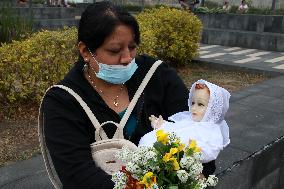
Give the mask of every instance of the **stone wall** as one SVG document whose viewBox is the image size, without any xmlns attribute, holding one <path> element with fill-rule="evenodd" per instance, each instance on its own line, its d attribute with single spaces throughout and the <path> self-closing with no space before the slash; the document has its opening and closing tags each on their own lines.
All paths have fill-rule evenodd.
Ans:
<svg viewBox="0 0 284 189">
<path fill-rule="evenodd" d="M 245 15 L 237 14 L 196 14 L 202 20 L 203 26 L 202 43 L 229 46 L 235 46 L 247 48 L 251 48 L 267 50 L 272 51 L 284 51 L 284 16 L 275 16 L 255 15 L 243 14 Z"/>
<path fill-rule="evenodd" d="M 22 17 L 29 18 L 31 12 L 32 17 L 34 22 L 33 26 L 34 30 L 47 29 L 51 30 L 55 30 L 59 28 L 63 28 L 65 26 L 76 26 L 78 25 L 81 14 L 85 8 L 85 6 L 81 6 L 81 7 L 72 8 L 60 7 L 32 7 L 31 9 L 27 7 L 16 7 L 12 10 L 16 13 L 14 14 L 18 14 Z"/>
<path fill-rule="evenodd" d="M 219 182 L 215 188 L 218 189 L 227 189 L 231 188 L 238 189 L 277 189 L 284 188 L 284 140 L 284 136 L 266 146 L 262 149 L 256 152 L 249 157 L 236 163 L 231 167 L 227 169 L 218 175 Z"/>
</svg>

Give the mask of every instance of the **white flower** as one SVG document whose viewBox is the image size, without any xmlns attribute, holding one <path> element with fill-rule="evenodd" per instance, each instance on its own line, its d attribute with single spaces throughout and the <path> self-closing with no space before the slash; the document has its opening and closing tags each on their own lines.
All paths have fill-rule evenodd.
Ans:
<svg viewBox="0 0 284 189">
<path fill-rule="evenodd" d="M 129 162 L 132 158 L 132 156 L 133 152 L 126 147 L 124 147 L 114 156 L 119 159 L 123 162 L 125 163 Z"/>
<path fill-rule="evenodd" d="M 183 156 L 180 161 L 180 165 L 183 169 L 184 168 L 188 170 L 193 163 L 194 165 L 195 160 L 191 157 Z"/>
<path fill-rule="evenodd" d="M 112 179 L 111 179 L 115 184 L 114 189 L 124 189 L 125 187 L 126 182 L 127 178 L 125 174 L 125 173 L 118 171 L 119 172 L 115 172 L 112 176 Z"/>
<path fill-rule="evenodd" d="M 171 133 L 170 132 L 168 136 L 169 140 L 168 141 L 170 145 L 178 140 L 179 138 L 176 133 L 172 132 Z"/>
<path fill-rule="evenodd" d="M 134 153 L 132 157 L 131 161 L 137 164 L 141 163 L 142 159 L 141 155 L 139 154 L 141 153 Z M 137 152 L 138 152 L 138 151 L 137 150 Z"/>
<path fill-rule="evenodd" d="M 196 176 L 202 173 L 203 167 L 201 163 L 199 162 L 195 162 L 195 163 L 191 165 L 190 170 L 191 175 Z"/>
<path fill-rule="evenodd" d="M 153 151 L 148 151 L 146 154 L 147 161 L 148 160 L 152 159 L 155 160 L 157 159 L 157 154 Z"/>
<path fill-rule="evenodd" d="M 200 179 L 198 185 L 199 187 L 197 188 L 202 189 L 206 189 L 207 188 L 207 184 L 205 183 L 205 179 L 201 179 L 201 181 Z"/>
<path fill-rule="evenodd" d="M 151 189 L 159 189 L 158 185 L 157 184 L 153 184 L 151 187 Z"/>
<path fill-rule="evenodd" d="M 202 157 L 202 154 L 200 153 L 195 153 L 194 152 L 193 157 L 196 161 L 201 161 Z"/>
<path fill-rule="evenodd" d="M 218 182 L 218 178 L 214 175 L 209 175 L 209 177 L 208 177 L 206 182 L 207 186 L 216 186 Z"/>
<path fill-rule="evenodd" d="M 126 170 L 134 174 L 140 174 L 142 171 L 140 167 L 136 164 L 132 162 L 128 162 L 126 165 Z"/>
<path fill-rule="evenodd" d="M 185 170 L 178 170 L 177 172 L 177 176 L 182 183 L 186 183 L 188 179 L 189 175 Z"/>
<path fill-rule="evenodd" d="M 140 152 L 141 157 L 141 161 L 138 163 L 141 165 L 146 165 L 151 162 L 156 162 L 157 160 L 157 154 L 154 148 L 149 148 L 145 149 L 142 149 L 144 150 Z"/>
</svg>

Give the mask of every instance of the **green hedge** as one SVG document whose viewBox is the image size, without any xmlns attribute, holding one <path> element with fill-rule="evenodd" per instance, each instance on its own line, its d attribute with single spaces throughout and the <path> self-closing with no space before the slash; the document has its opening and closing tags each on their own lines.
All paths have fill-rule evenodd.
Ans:
<svg viewBox="0 0 284 189">
<path fill-rule="evenodd" d="M 46 89 L 51 85 L 62 79 L 72 64 L 77 59 L 76 46 L 75 48 L 77 32 L 76 28 L 69 29 L 65 29 L 60 31 L 44 31 L 33 34 L 31 37 L 22 41 L 14 41 L 9 44 L 4 44 L 0 49 L 0 97 L 1 107 L 10 106 L 14 103 L 24 103 L 28 101 L 32 103 L 38 103 Z"/>
<path fill-rule="evenodd" d="M 170 61 L 177 65 L 183 65 L 189 63 L 198 53 L 198 48 L 201 37 L 202 28 L 202 24 L 200 20 L 193 14 L 189 12 L 167 7 L 161 7 L 154 9 L 148 9 L 141 13 L 137 15 L 137 19 L 140 25 L 141 37 L 141 44 L 139 48 L 139 52 L 151 55 L 166 60 Z"/>
</svg>

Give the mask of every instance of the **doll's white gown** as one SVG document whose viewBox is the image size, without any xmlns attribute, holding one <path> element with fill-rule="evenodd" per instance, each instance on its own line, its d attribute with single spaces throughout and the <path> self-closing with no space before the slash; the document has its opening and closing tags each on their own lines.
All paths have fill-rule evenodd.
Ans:
<svg viewBox="0 0 284 189">
<path fill-rule="evenodd" d="M 200 122 L 196 122 L 192 120 L 190 111 L 186 111 L 177 113 L 168 118 L 171 122 L 166 122 L 158 129 L 152 131 L 148 133 L 141 138 L 139 142 L 139 146 L 152 146 L 156 141 L 156 131 L 162 129 L 166 132 L 175 132 L 177 135 L 185 145 L 189 145 L 189 140 L 196 140 L 197 144 L 201 149 L 202 158 L 202 163 L 206 163 L 210 161 L 215 160 L 222 149 L 230 143 L 229 134 L 229 128 L 224 118 L 225 114 L 229 107 L 229 103 L 230 93 L 225 89 L 204 80 L 199 80 L 193 84 L 190 90 L 189 99 L 189 107 L 191 107 L 191 101 L 195 87 L 196 83 L 204 84 L 209 88 L 210 92 L 210 97 L 207 110 L 203 118 Z"/>
</svg>

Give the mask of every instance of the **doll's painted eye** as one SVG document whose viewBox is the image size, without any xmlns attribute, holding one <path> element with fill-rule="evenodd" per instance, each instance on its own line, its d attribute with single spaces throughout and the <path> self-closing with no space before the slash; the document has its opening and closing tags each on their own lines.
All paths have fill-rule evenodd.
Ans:
<svg viewBox="0 0 284 189">
<path fill-rule="evenodd" d="M 193 106 L 195 103 L 196 102 L 192 102 L 191 105 Z"/>
<path fill-rule="evenodd" d="M 198 103 L 198 106 L 204 106 L 204 104 L 200 103 Z"/>
</svg>

